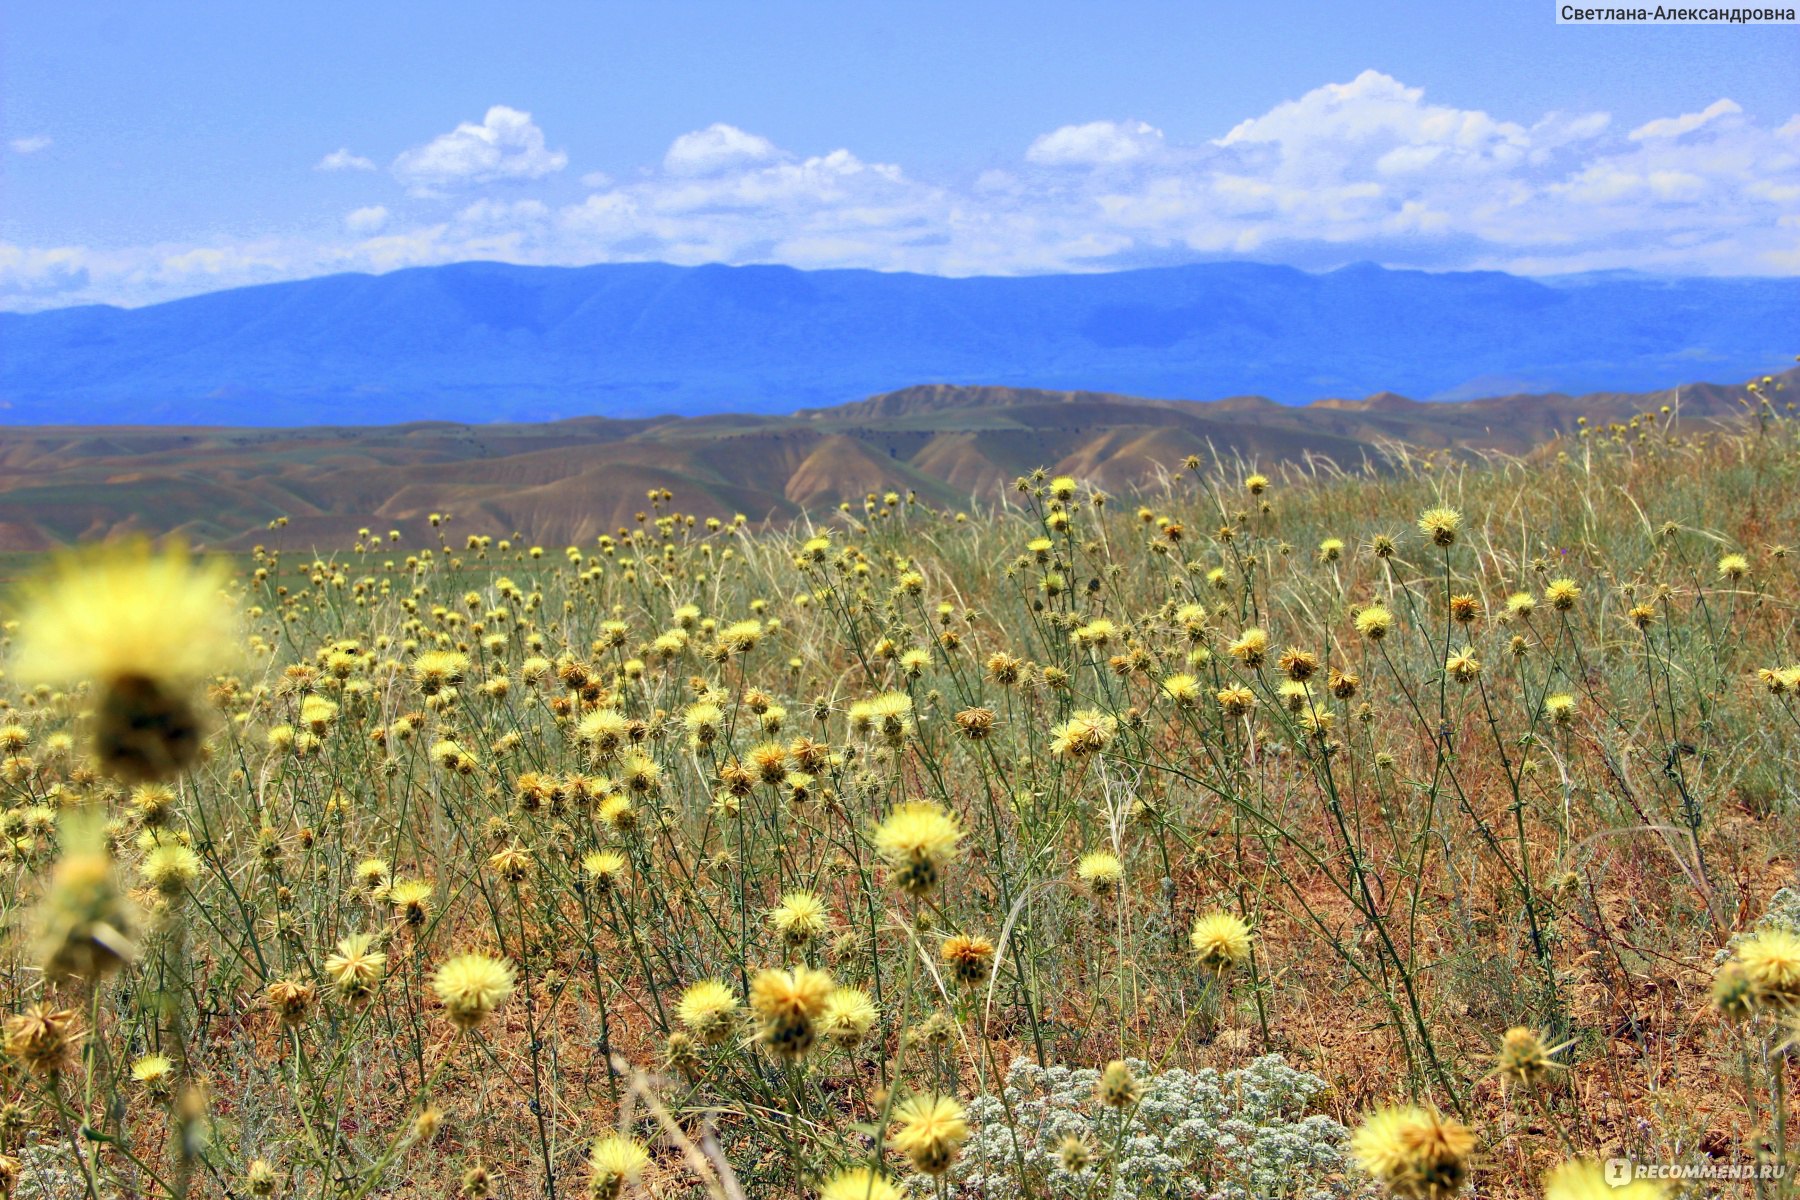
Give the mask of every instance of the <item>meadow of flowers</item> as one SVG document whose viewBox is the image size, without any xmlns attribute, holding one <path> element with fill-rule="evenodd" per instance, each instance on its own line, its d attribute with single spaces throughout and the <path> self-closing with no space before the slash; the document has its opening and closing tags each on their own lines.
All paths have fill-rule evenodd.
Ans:
<svg viewBox="0 0 1800 1200">
<path fill-rule="evenodd" d="M 1106 497 L 1074 478 L 1032 474 L 998 508 L 942 513 L 898 494 L 866 497 L 790 531 L 686 512 L 656 492 L 633 528 L 570 548 L 442 520 L 430 546 L 371 528 L 351 547 L 204 559 L 139 541 L 59 556 L 8 601 L 0 721 L 5 917 L 0 1183 L 11 1196 L 580 1197 L 1248 1197 L 1661 1196 L 1661 1182 L 1607 1185 L 1599 1161 L 1785 1167 L 1792 1163 L 1791 1020 L 1800 1009 L 1800 899 L 1793 892 L 1800 785 L 1800 593 L 1790 541 L 1800 520 L 1800 440 L 1782 406 L 1770 402 L 1739 427 L 1699 431 L 1654 413 L 1509 461 L 1404 454 L 1370 474 L 1188 460 L 1151 493 Z M 1730 1194 L 1787 1195 L 1790 1179 L 1697 1185 Z"/>
</svg>

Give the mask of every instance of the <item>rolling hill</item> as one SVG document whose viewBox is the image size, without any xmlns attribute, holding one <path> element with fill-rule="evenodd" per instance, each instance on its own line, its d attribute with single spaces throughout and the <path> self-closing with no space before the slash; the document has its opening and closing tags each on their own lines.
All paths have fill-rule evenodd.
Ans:
<svg viewBox="0 0 1800 1200">
<path fill-rule="evenodd" d="M 1606 423 L 1669 405 L 1690 422 L 1744 412 L 1742 387 L 1700 384 L 1649 394 L 1513 395 L 1463 402 L 1420 403 L 1391 393 L 1294 407 L 1251 395 L 1209 402 L 1144 399 L 1105 393 L 990 387 L 914 386 L 854 403 L 779 416 L 733 415 L 623 420 L 589 417 L 543 423 L 421 423 L 288 429 L 131 426 L 47 426 L 0 429 L 0 551 L 30 552 L 85 538 L 130 531 L 175 532 L 216 548 L 242 548 L 262 540 L 302 548 L 346 545 L 361 526 L 420 534 L 434 511 L 453 515 L 459 531 L 521 532 L 549 544 L 584 542 L 631 522 L 649 488 L 669 488 L 683 511 L 780 521 L 878 491 L 912 489 L 933 504 L 960 507 L 997 496 L 1016 477 L 1042 465 L 1117 490 L 1150 483 L 1190 454 L 1270 464 L 1324 458 L 1347 470 L 1379 465 L 1394 446 L 1519 453 L 1574 428 L 1579 417 Z M 1800 371 L 1782 377 L 1789 394 L 1800 385 Z M 278 515 L 290 520 L 277 536 L 267 526 Z"/>
<path fill-rule="evenodd" d="M 925 381 L 1201 398 L 1250 392 L 1292 404 L 1389 388 L 1431 400 L 1541 391 L 1648 390 L 1699 378 L 1742 379 L 1787 364 L 1800 323 L 1800 279 L 1660 279 L 1616 273 L 1537 281 L 1496 273 L 1434 274 L 1358 265 L 1323 274 L 1249 263 L 1216 263 L 1105 274 L 963 279 L 844 270 L 628 264 L 557 268 L 465 263 L 371 275 L 343 275 L 224 291 L 133 310 L 97 306 L 0 316 L 0 423 L 230 425 L 538 421 L 570 417 L 763 412 L 832 405 Z"/>
</svg>

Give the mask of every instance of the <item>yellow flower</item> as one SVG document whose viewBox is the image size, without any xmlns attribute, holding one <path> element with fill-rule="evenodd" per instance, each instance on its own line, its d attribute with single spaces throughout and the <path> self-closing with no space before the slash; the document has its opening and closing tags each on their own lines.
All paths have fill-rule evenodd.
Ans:
<svg viewBox="0 0 1800 1200">
<path fill-rule="evenodd" d="M 1248 961 L 1251 950 L 1251 934 L 1246 924 L 1236 915 L 1216 909 L 1197 918 L 1191 930 L 1190 944 L 1203 970 L 1216 974 L 1222 974 Z"/>
<path fill-rule="evenodd" d="M 838 1172 L 825 1181 L 820 1189 L 819 1200 L 903 1200 L 903 1191 L 890 1180 L 867 1167 L 861 1167 Z"/>
<path fill-rule="evenodd" d="M 14 673 L 26 682 L 60 684 L 92 681 L 98 688 L 94 729 L 97 758 L 107 772 L 135 782 L 172 778 L 190 766 L 199 755 L 201 724 L 193 703 L 196 687 L 240 662 L 236 607 L 221 591 L 230 567 L 224 559 L 194 562 L 181 544 L 156 553 L 146 540 L 133 540 L 61 555 L 24 587 Z"/>
<path fill-rule="evenodd" d="M 830 975 L 823 971 L 802 966 L 791 971 L 763 970 L 752 979 L 749 1004 L 759 1020 L 761 1040 L 779 1057 L 799 1057 L 810 1049 L 815 1039 L 815 1023 L 823 1013 L 826 1000 L 834 988 Z"/>
<path fill-rule="evenodd" d="M 355 934 L 342 939 L 337 945 L 336 951 L 324 962 L 324 970 L 340 997 L 354 1003 L 363 1001 L 371 996 L 384 971 L 387 957 L 382 951 L 372 949 L 372 937 L 367 934 Z"/>
<path fill-rule="evenodd" d="M 937 885 L 943 866 L 956 857 L 963 831 L 955 818 L 931 801 L 910 801 L 897 806 L 875 831 L 873 840 L 876 851 L 890 869 L 894 883 L 909 894 L 922 894 Z"/>
<path fill-rule="evenodd" d="M 1086 709 L 1074 712 L 1068 720 L 1052 729 L 1052 753 L 1058 756 L 1081 759 L 1105 749 L 1116 736 L 1117 719 L 1094 710 Z"/>
<path fill-rule="evenodd" d="M 1781 928 L 1771 928 L 1759 932 L 1739 943 L 1732 957 L 1743 966 L 1750 979 L 1758 1007 L 1786 1010 L 1800 1005 L 1800 937 Z"/>
<path fill-rule="evenodd" d="M 940 955 L 954 981 L 964 986 L 975 986 L 988 978 L 996 951 L 994 943 L 984 936 L 954 935 L 946 940 L 941 948 Z"/>
<path fill-rule="evenodd" d="M 1567 612 L 1574 607 L 1581 593 L 1580 585 L 1570 578 L 1559 578 L 1549 582 L 1545 589 L 1545 597 L 1556 611 Z"/>
<path fill-rule="evenodd" d="M 1117 856 L 1107 851 L 1098 851 L 1084 855 L 1077 863 L 1076 876 L 1098 896 L 1111 895 L 1117 888 L 1123 877 L 1124 868 Z"/>
<path fill-rule="evenodd" d="M 133 919 L 131 907 L 115 882 L 102 831 L 96 819 L 78 820 L 66 818 L 66 852 L 52 874 L 39 910 L 40 944 L 45 974 L 54 979 L 78 978 L 94 982 L 135 958 L 136 948 L 130 936 Z"/>
<path fill-rule="evenodd" d="M 1268 634 L 1260 628 L 1252 627 L 1244 630 L 1228 647 L 1228 653 L 1237 658 L 1246 666 L 1254 669 L 1260 667 L 1266 658 L 1269 642 Z"/>
<path fill-rule="evenodd" d="M 649 1164 L 649 1152 L 639 1141 L 616 1133 L 609 1133 L 597 1139 L 590 1153 L 591 1194 L 601 1200 L 608 1200 L 621 1194 L 626 1183 L 638 1177 Z"/>
<path fill-rule="evenodd" d="M 1431 539 L 1435 546 L 1447 548 L 1455 543 L 1462 518 L 1459 511 L 1446 507 L 1434 507 L 1423 512 L 1417 522 L 1420 532 Z"/>
<path fill-rule="evenodd" d="M 1392 612 L 1377 602 L 1361 609 L 1354 619 L 1354 627 L 1360 635 L 1370 640 L 1382 640 L 1392 628 L 1394 618 Z"/>
<path fill-rule="evenodd" d="M 1400 1200 L 1447 1200 L 1461 1190 L 1467 1178 L 1475 1137 L 1464 1125 L 1431 1109 L 1408 1105 L 1382 1109 L 1368 1116 L 1352 1137 L 1351 1150 L 1359 1165 Z"/>
<path fill-rule="evenodd" d="M 1720 578 L 1733 582 L 1743 579 L 1749 572 L 1749 563 L 1747 557 L 1740 553 L 1727 553 L 1718 560 L 1717 571 Z"/>
<path fill-rule="evenodd" d="M 879 1017 L 879 1010 L 864 990 L 847 985 L 837 987 L 827 996 L 817 1023 L 819 1033 L 840 1045 L 853 1046 L 865 1037 Z"/>
<path fill-rule="evenodd" d="M 432 985 L 450 1020 L 460 1028 L 469 1029 L 480 1024 L 512 995 L 515 984 L 513 968 L 505 960 L 478 953 L 468 953 L 453 958 L 440 965 L 433 977 Z"/>
<path fill-rule="evenodd" d="M 1608 1180 L 1605 1170 L 1599 1162 L 1591 1160 L 1569 1160 L 1552 1169 L 1544 1177 L 1544 1200 L 1660 1200 L 1667 1195 L 1668 1186 L 1660 1181 L 1632 1179 L 1614 1183 Z"/>
<path fill-rule="evenodd" d="M 718 1044 L 729 1037 L 736 1023 L 738 1004 L 736 996 L 725 983 L 709 979 L 696 982 L 684 990 L 677 1005 L 676 1016 L 698 1041 L 708 1045 Z"/>
<path fill-rule="evenodd" d="M 779 904 L 769 912 L 770 923 L 788 945 L 798 947 L 814 941 L 826 931 L 828 911 L 823 901 L 814 893 L 807 891 L 796 891 L 783 896 Z"/>
<path fill-rule="evenodd" d="M 948 1096 L 914 1096 L 900 1103 L 894 1114 L 896 1128 L 889 1143 L 909 1159 L 916 1170 L 932 1176 L 942 1175 L 953 1164 L 969 1134 L 965 1111 L 960 1103 Z"/>
</svg>

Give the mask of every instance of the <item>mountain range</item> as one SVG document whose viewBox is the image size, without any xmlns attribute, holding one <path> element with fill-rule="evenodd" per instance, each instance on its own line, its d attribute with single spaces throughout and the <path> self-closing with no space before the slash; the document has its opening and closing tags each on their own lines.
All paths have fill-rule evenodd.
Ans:
<svg viewBox="0 0 1800 1200">
<path fill-rule="evenodd" d="M 360 528 L 404 530 L 413 546 L 430 537 L 429 514 L 448 514 L 457 533 L 517 534 L 551 547 L 581 543 L 631 524 L 649 489 L 670 489 L 680 511 L 778 523 L 887 490 L 913 491 L 933 506 L 963 508 L 1000 497 L 1015 478 L 1041 467 L 1087 479 L 1116 492 L 1154 484 L 1191 454 L 1212 465 L 1358 470 L 1390 464 L 1397 454 L 1431 450 L 1520 453 L 1575 430 L 1581 417 L 1600 428 L 1645 413 L 1680 421 L 1684 432 L 1747 411 L 1744 387 L 1702 384 L 1649 394 L 1511 395 L 1464 402 L 1421 403 L 1390 393 L 1290 407 L 1253 395 L 1200 403 L 1087 392 L 995 387 L 915 386 L 845 405 L 779 416 L 729 415 L 627 419 L 585 417 L 547 423 L 422 423 L 282 429 L 145 426 L 43 426 L 0 429 L 0 551 L 33 552 L 76 540 L 129 532 L 176 533 L 214 548 L 241 549 L 262 541 L 304 550 L 348 547 Z M 1800 393 L 1800 370 L 1780 377 L 1778 400 Z"/>
<path fill-rule="evenodd" d="M 1357 265 L 1318 275 L 1268 264 L 1218 263 L 1085 275 L 955 278 L 850 270 L 615 264 L 565 268 L 466 263 L 366 275 L 348 274 L 223 291 L 135 309 L 94 306 L 0 316 L 0 424 L 314 425 L 448 421 L 461 423 L 724 413 L 786 413 L 932 382 L 1198 399 L 1252 392 L 1289 405 L 1390 389 L 1432 401 L 1525 392 L 1645 391 L 1699 378 L 1737 380 L 1791 363 L 1800 331 L 1800 279 L 1665 279 L 1615 273 L 1533 280 L 1494 272 L 1437 274 Z"/>
</svg>

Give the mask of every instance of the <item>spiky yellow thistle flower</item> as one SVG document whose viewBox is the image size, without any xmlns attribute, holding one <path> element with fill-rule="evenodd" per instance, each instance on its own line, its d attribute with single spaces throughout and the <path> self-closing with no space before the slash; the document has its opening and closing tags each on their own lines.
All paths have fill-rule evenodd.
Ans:
<svg viewBox="0 0 1800 1200">
<path fill-rule="evenodd" d="M 1104 1067 L 1095 1086 L 1095 1097 L 1103 1106 L 1119 1110 L 1130 1108 L 1137 1104 L 1143 1093 L 1142 1085 L 1127 1062 L 1120 1060 L 1113 1060 Z"/>
<path fill-rule="evenodd" d="M 458 686 L 465 680 L 470 661 L 466 655 L 453 651 L 432 650 L 421 653 L 413 661 L 410 671 L 415 684 L 422 695 L 433 696 Z"/>
<path fill-rule="evenodd" d="M 141 1056 L 132 1063 L 130 1070 L 132 1080 L 152 1098 L 160 1102 L 168 1100 L 173 1093 L 175 1066 L 171 1059 L 161 1053 Z"/>
<path fill-rule="evenodd" d="M 1445 667 L 1446 674 L 1459 683 L 1466 684 L 1476 679 L 1481 671 L 1481 664 L 1474 654 L 1472 648 L 1466 647 L 1447 656 Z"/>
<path fill-rule="evenodd" d="M 716 1045 L 728 1039 L 736 1025 L 738 1012 L 738 998 L 727 985 L 717 980 L 705 979 L 689 985 L 683 992 L 676 1006 L 676 1017 L 697 1040 L 706 1045 Z"/>
<path fill-rule="evenodd" d="M 883 1175 L 866 1166 L 836 1172 L 820 1186 L 819 1200 L 903 1200 L 904 1194 L 899 1186 Z"/>
<path fill-rule="evenodd" d="M 5 1019 L 3 1047 L 5 1054 L 21 1063 L 34 1074 L 49 1075 L 69 1066 L 84 1035 L 78 1014 L 72 1010 L 55 1010 L 39 1003 Z"/>
<path fill-rule="evenodd" d="M 284 1024 L 296 1026 L 304 1022 L 311 1010 L 316 999 L 316 990 L 312 984 L 292 979 L 282 979 L 269 984 L 265 991 L 265 999 L 269 1008 L 276 1013 Z"/>
<path fill-rule="evenodd" d="M 917 1095 L 902 1101 L 893 1112 L 895 1128 L 890 1138 L 890 1145 L 908 1158 L 916 1170 L 931 1176 L 941 1175 L 953 1165 L 969 1135 L 965 1109 L 952 1097 L 941 1095 Z"/>
<path fill-rule="evenodd" d="M 1222 910 L 1214 910 L 1197 917 L 1190 932 L 1190 944 L 1203 971 L 1216 975 L 1225 973 L 1247 962 L 1251 952 L 1251 934 L 1247 925 L 1236 915 Z"/>
<path fill-rule="evenodd" d="M 828 925 L 828 910 L 823 900 L 813 892 L 801 890 L 786 894 L 769 913 L 770 924 L 788 946 L 799 947 L 809 944 L 822 936 Z"/>
<path fill-rule="evenodd" d="M 1411 1104 L 1380 1109 L 1367 1117 L 1351 1138 L 1351 1151 L 1360 1166 L 1392 1194 L 1404 1200 L 1447 1200 L 1458 1193 L 1466 1182 L 1475 1141 L 1473 1134 L 1459 1122 L 1434 1110 Z"/>
<path fill-rule="evenodd" d="M 395 882 L 387 890 L 387 899 L 400 914 L 407 924 L 413 926 L 422 926 L 429 916 L 434 887 L 430 881 L 419 879 L 408 879 Z"/>
<path fill-rule="evenodd" d="M 1669 1186 L 1661 1181 L 1635 1178 L 1614 1183 L 1608 1179 L 1606 1169 L 1596 1160 L 1568 1160 L 1551 1169 L 1544 1177 L 1544 1200 L 1663 1200 L 1669 1192 Z"/>
<path fill-rule="evenodd" d="M 65 817 L 65 853 L 54 868 L 38 911 L 39 945 L 45 974 L 53 979 L 78 978 L 92 982 L 107 976 L 135 957 L 137 950 L 131 933 L 135 920 L 130 904 L 117 886 L 101 823 L 94 814 Z"/>
<path fill-rule="evenodd" d="M 627 860 L 620 852 L 609 850 L 594 850 L 584 855 L 581 862 L 583 872 L 591 879 L 596 890 L 604 894 L 612 890 L 627 866 Z"/>
<path fill-rule="evenodd" d="M 598 1200 L 612 1200 L 622 1194 L 626 1184 L 640 1176 L 649 1164 L 649 1155 L 645 1146 L 636 1140 L 617 1133 L 608 1133 L 597 1139 L 590 1152 L 590 1194 Z"/>
<path fill-rule="evenodd" d="M 384 972 L 387 959 L 386 953 L 372 948 L 373 938 L 368 934 L 353 934 L 339 941 L 334 953 L 325 959 L 324 970 L 339 997 L 354 1004 L 364 1002 L 372 995 Z"/>
<path fill-rule="evenodd" d="M 1753 985 L 1756 1008 L 1787 1011 L 1800 1006 L 1800 936 L 1779 927 L 1772 927 L 1756 933 L 1739 943 L 1732 958 L 1742 966 Z"/>
<path fill-rule="evenodd" d="M 762 970 L 752 980 L 749 1001 L 750 1008 L 759 1020 L 759 1038 L 779 1057 L 794 1058 L 805 1054 L 813 1045 L 816 1034 L 816 1023 L 834 986 L 829 973 L 802 965 L 790 971 Z"/>
<path fill-rule="evenodd" d="M 1250 668 L 1255 669 L 1261 667 L 1265 661 L 1269 645 L 1269 636 L 1263 629 L 1255 627 L 1245 628 L 1227 647 L 1228 653 Z"/>
<path fill-rule="evenodd" d="M 826 998 L 817 1022 L 818 1033 L 840 1046 L 849 1047 L 858 1044 L 868 1033 L 879 1018 L 879 1009 L 863 989 L 847 985 L 835 987 Z"/>
<path fill-rule="evenodd" d="M 1095 851 L 1082 856 L 1077 864 L 1076 873 L 1078 879 L 1097 897 L 1107 897 L 1116 893 L 1124 874 L 1123 864 L 1116 855 L 1108 851 Z"/>
<path fill-rule="evenodd" d="M 1494 1060 L 1494 1073 L 1506 1084 L 1528 1087 L 1535 1086 L 1553 1071 L 1562 1069 L 1562 1065 L 1553 1061 L 1553 1056 L 1566 1047 L 1567 1043 L 1557 1046 L 1547 1046 L 1542 1036 L 1531 1028 L 1516 1026 L 1505 1031 Z"/>
<path fill-rule="evenodd" d="M 1242 716 L 1248 713 L 1254 708 L 1256 701 L 1255 695 L 1247 686 L 1235 685 L 1215 692 L 1215 699 L 1224 713 L 1229 716 Z"/>
<path fill-rule="evenodd" d="M 145 882 L 162 898 L 173 903 L 181 900 L 199 876 L 202 864 L 198 854 L 187 846 L 172 840 L 158 840 L 148 851 L 140 865 L 140 872 Z"/>
<path fill-rule="evenodd" d="M 155 552 L 148 541 L 139 539 L 61 554 L 25 585 L 21 596 L 19 641 L 13 660 L 14 675 L 27 682 L 66 685 L 90 680 L 97 688 L 94 729 L 95 755 L 104 771 L 131 781 L 168 780 L 190 767 L 200 754 L 202 724 L 195 703 L 198 686 L 240 662 L 236 606 L 221 592 L 230 568 L 224 559 L 195 562 L 180 543 Z"/>
<path fill-rule="evenodd" d="M 1728 553 L 1720 557 L 1717 564 L 1717 573 L 1720 578 L 1733 583 L 1740 581 L 1748 575 L 1750 567 L 1747 557 L 1740 553 Z"/>
<path fill-rule="evenodd" d="M 1571 578 L 1557 578 L 1549 582 L 1545 588 L 1545 598 L 1557 612 L 1567 612 L 1574 608 L 1581 594 L 1581 586 Z"/>
<path fill-rule="evenodd" d="M 1418 530 L 1440 548 L 1447 548 L 1453 545 L 1457 539 L 1462 519 L 1461 513 L 1453 508 L 1439 506 L 1428 509 L 1419 516 L 1417 523 Z"/>
<path fill-rule="evenodd" d="M 1394 620 L 1392 612 L 1383 605 L 1376 603 L 1367 606 L 1358 611 L 1354 619 L 1354 626 L 1359 635 L 1370 640 L 1378 641 L 1386 637 L 1392 628 Z"/>
<path fill-rule="evenodd" d="M 477 952 L 463 954 L 448 960 L 439 966 L 432 979 L 432 986 L 452 1023 L 463 1029 L 475 1028 L 511 996 L 515 986 L 513 967 L 505 960 Z"/>
<path fill-rule="evenodd" d="M 1555 725 L 1562 726 L 1570 724 L 1574 716 L 1576 703 L 1574 695 L 1566 693 L 1555 693 L 1545 697 L 1542 707 L 1544 715 Z"/>
<path fill-rule="evenodd" d="M 994 943 L 984 936 L 959 934 L 948 937 L 941 947 L 940 956 L 953 980 L 963 986 L 976 986 L 989 977 L 996 951 Z"/>
<path fill-rule="evenodd" d="M 1052 729 L 1052 753 L 1059 757 L 1066 757 L 1079 760 L 1104 750 L 1116 736 L 1118 722 L 1116 718 L 1090 709 L 1082 709 L 1071 714 L 1070 719 Z"/>
<path fill-rule="evenodd" d="M 1253 495 L 1260 495 L 1264 493 L 1271 483 L 1266 475 L 1256 473 L 1245 477 L 1244 484 L 1247 490 Z"/>
<path fill-rule="evenodd" d="M 934 802 L 921 800 L 906 802 L 896 807 L 875 830 L 873 840 L 876 851 L 889 868 L 892 881 L 905 892 L 916 895 L 923 894 L 937 885 L 944 866 L 956 858 L 963 831 L 955 818 Z"/>
</svg>

